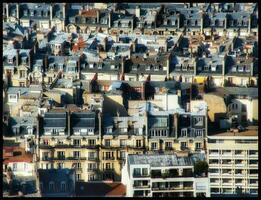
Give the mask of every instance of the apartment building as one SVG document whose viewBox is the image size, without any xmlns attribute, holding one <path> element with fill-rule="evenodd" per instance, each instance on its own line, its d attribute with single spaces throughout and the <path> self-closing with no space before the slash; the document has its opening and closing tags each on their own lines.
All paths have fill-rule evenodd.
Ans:
<svg viewBox="0 0 261 200">
<path fill-rule="evenodd" d="M 46 112 L 43 121 L 43 133 L 40 137 L 39 150 L 39 168 L 43 169 L 58 168 L 76 168 L 76 176 L 77 180 L 85 180 L 85 181 L 97 179 L 96 171 L 98 168 L 98 146 L 100 137 L 99 134 L 96 114 L 92 112 L 74 112 L 70 114 L 66 112 Z"/>
<path fill-rule="evenodd" d="M 215 134 L 208 135 L 207 148 L 207 159 L 209 164 L 209 168 L 210 190 L 211 196 L 239 196 L 244 194 L 252 196 L 257 196 L 258 192 L 258 128 L 254 127 L 253 129 L 248 129 L 244 131 L 226 132 Z"/>
<path fill-rule="evenodd" d="M 193 161 L 192 157 L 179 157 L 175 154 L 161 154 L 157 155 L 128 155 L 126 163 L 122 170 L 122 183 L 126 185 L 127 192 L 126 195 L 128 197 L 194 197 L 203 196 L 208 197 L 210 196 L 209 185 L 208 177 L 204 176 L 202 177 L 198 177 L 194 176 L 194 172 Z"/>
</svg>

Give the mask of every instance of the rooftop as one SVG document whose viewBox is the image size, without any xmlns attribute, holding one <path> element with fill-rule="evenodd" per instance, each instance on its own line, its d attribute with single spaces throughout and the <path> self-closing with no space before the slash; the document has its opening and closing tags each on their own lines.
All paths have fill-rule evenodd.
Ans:
<svg viewBox="0 0 261 200">
<path fill-rule="evenodd" d="M 169 155 L 128 155 L 128 158 L 129 164 L 139 165 L 146 164 L 150 165 L 152 167 L 160 167 L 179 166 L 192 166 L 193 164 L 192 159 L 189 157 L 177 157 L 177 155 L 175 154 L 171 154 Z"/>
</svg>

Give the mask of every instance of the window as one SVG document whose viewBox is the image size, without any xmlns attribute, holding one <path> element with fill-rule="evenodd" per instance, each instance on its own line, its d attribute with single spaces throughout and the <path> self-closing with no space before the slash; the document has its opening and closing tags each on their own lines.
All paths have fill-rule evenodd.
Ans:
<svg viewBox="0 0 261 200">
<path fill-rule="evenodd" d="M 182 129 L 181 130 L 181 137 L 186 137 L 187 135 L 187 130 L 188 129 L 184 128 Z"/>
<path fill-rule="evenodd" d="M 61 192 L 65 192 L 66 190 L 66 184 L 67 183 L 63 182 L 61 184 Z"/>
<path fill-rule="evenodd" d="M 157 150 L 157 143 L 156 142 L 152 142 L 151 145 L 151 149 L 153 150 Z"/>
<path fill-rule="evenodd" d="M 120 157 L 121 159 L 125 159 L 127 157 L 125 157 L 126 155 L 125 151 L 121 151 L 120 153 Z"/>
<path fill-rule="evenodd" d="M 142 145 L 141 144 L 141 140 L 136 140 L 136 147 L 141 147 Z"/>
<path fill-rule="evenodd" d="M 134 168 L 133 175 L 134 176 L 140 176 L 141 174 L 141 169 L 139 168 Z"/>
<path fill-rule="evenodd" d="M 62 163 L 58 163 L 57 166 L 58 169 L 63 169 L 64 168 L 64 164 Z"/>
<path fill-rule="evenodd" d="M 94 181 L 95 180 L 95 176 L 96 175 L 92 174 L 88 176 L 88 180 L 90 181 Z"/>
<path fill-rule="evenodd" d="M 73 140 L 73 145 L 76 146 L 80 146 L 80 140 Z"/>
<path fill-rule="evenodd" d="M 65 157 L 65 152 L 63 151 L 57 151 L 57 155 L 59 159 L 64 159 Z"/>
<path fill-rule="evenodd" d="M 13 163 L 13 171 L 17 171 L 17 163 Z"/>
<path fill-rule="evenodd" d="M 120 140 L 120 147 L 125 147 L 126 145 L 126 140 Z"/>
<path fill-rule="evenodd" d="M 95 159 L 96 157 L 96 156 L 95 152 L 89 152 L 88 157 L 90 159 Z"/>
<path fill-rule="evenodd" d="M 106 170 L 110 169 L 110 163 L 106 163 Z"/>
<path fill-rule="evenodd" d="M 49 182 L 49 190 L 50 192 L 54 192 L 54 182 Z"/>
<path fill-rule="evenodd" d="M 203 135 L 203 130 L 199 130 L 197 129 L 193 132 L 195 132 L 195 137 L 202 137 Z"/>
<path fill-rule="evenodd" d="M 74 151 L 73 153 L 73 157 L 76 158 L 80 158 L 80 151 Z"/>
<path fill-rule="evenodd" d="M 201 143 L 197 143 L 199 142 L 195 143 L 195 149 L 201 149 L 202 147 L 201 148 Z"/>
<path fill-rule="evenodd" d="M 110 141 L 109 139 L 105 139 L 105 145 L 106 147 L 110 147 L 111 146 Z"/>
<path fill-rule="evenodd" d="M 96 144 L 95 140 L 89 140 L 89 144 L 90 146 L 94 146 Z"/>
<path fill-rule="evenodd" d="M 76 179 L 77 181 L 81 179 L 81 174 L 76 174 Z"/>
<path fill-rule="evenodd" d="M 181 149 L 186 149 L 187 147 L 187 142 L 181 142 Z"/>
<path fill-rule="evenodd" d="M 172 147 L 172 142 L 166 142 L 165 145 L 166 150 L 167 149 L 171 149 Z"/>
<path fill-rule="evenodd" d="M 198 117 L 194 118 L 194 125 L 197 126 L 203 126 L 203 117 Z"/>
</svg>

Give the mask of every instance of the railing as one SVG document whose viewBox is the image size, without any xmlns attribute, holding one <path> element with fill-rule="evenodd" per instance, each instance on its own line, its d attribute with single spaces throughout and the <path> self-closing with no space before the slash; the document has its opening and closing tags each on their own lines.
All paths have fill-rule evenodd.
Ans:
<svg viewBox="0 0 261 200">
<path fill-rule="evenodd" d="M 133 177 L 136 178 L 149 177 L 151 176 L 148 174 L 133 174 Z"/>
<path fill-rule="evenodd" d="M 116 158 L 112 157 L 103 157 L 103 160 L 114 160 Z"/>
<path fill-rule="evenodd" d="M 149 185 L 137 185 L 133 184 L 133 187 L 138 188 L 149 188 L 151 186 Z"/>
<path fill-rule="evenodd" d="M 86 157 L 67 157 L 66 160 L 86 160 Z"/>
<path fill-rule="evenodd" d="M 97 161 L 100 160 L 96 157 L 88 157 L 87 160 L 90 161 Z"/>
<path fill-rule="evenodd" d="M 89 168 L 88 167 L 87 172 L 95 172 L 99 170 L 96 168 Z"/>
</svg>

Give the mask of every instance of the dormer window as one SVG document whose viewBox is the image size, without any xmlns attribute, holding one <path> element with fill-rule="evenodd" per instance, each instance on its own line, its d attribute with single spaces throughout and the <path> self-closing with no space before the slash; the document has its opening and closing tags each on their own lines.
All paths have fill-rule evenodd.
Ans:
<svg viewBox="0 0 261 200">
<path fill-rule="evenodd" d="M 95 68 L 94 67 L 94 64 L 91 64 L 90 62 L 89 67 L 91 69 Z"/>
<path fill-rule="evenodd" d="M 98 64 L 98 69 L 102 69 L 103 65 L 103 63 L 99 63 L 101 64 Z"/>
<path fill-rule="evenodd" d="M 211 66 L 211 71 L 214 71 L 215 72 L 217 68 L 217 67 L 218 66 L 215 65 Z"/>
<path fill-rule="evenodd" d="M 8 59 L 8 64 L 13 64 L 13 59 L 11 58 Z"/>
<path fill-rule="evenodd" d="M 30 14 L 30 16 L 34 16 L 34 11 L 31 11 Z"/>
<path fill-rule="evenodd" d="M 111 65 L 111 69 L 115 69 L 115 65 Z"/>
<path fill-rule="evenodd" d="M 27 57 L 22 57 L 21 60 L 22 60 L 22 64 L 26 64 L 27 60 Z"/>
<path fill-rule="evenodd" d="M 159 66 L 157 64 L 154 68 L 155 71 L 159 71 Z"/>
<path fill-rule="evenodd" d="M 209 71 L 209 66 L 207 65 L 204 66 L 204 71 Z"/>
<path fill-rule="evenodd" d="M 195 26 L 199 25 L 198 24 L 198 21 L 196 19 L 195 21 Z"/>
<path fill-rule="evenodd" d="M 186 137 L 187 135 L 187 128 L 183 128 L 182 130 L 181 128 L 181 137 Z"/>
<path fill-rule="evenodd" d="M 151 68 L 149 64 L 147 67 L 146 65 L 146 69 L 148 72 Z"/>
<path fill-rule="evenodd" d="M 24 10 L 23 12 L 24 16 L 28 16 L 28 10 Z"/>
</svg>

